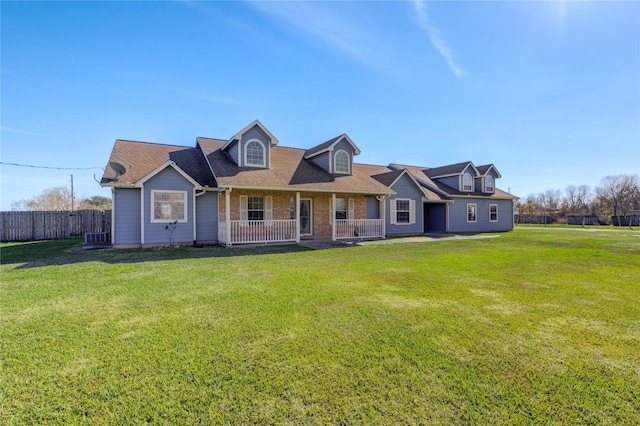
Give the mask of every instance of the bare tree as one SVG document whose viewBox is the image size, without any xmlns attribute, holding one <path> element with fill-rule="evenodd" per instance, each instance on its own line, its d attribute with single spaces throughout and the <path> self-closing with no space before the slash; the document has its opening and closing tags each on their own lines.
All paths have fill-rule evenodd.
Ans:
<svg viewBox="0 0 640 426">
<path fill-rule="evenodd" d="M 34 198 L 17 201 L 11 203 L 11 209 L 15 211 L 70 211 L 72 208 L 71 191 L 66 187 L 56 187 L 45 190 Z M 111 201 L 108 197 L 94 196 L 93 197 L 76 199 L 76 204 L 79 209 L 85 209 L 106 210 L 111 208 Z"/>
<path fill-rule="evenodd" d="M 43 192 L 31 199 L 22 200 L 11 203 L 11 209 L 15 211 L 16 210 L 41 211 L 56 210 L 60 211 L 71 210 L 71 193 L 69 189 L 65 187 L 54 187 Z"/>
<path fill-rule="evenodd" d="M 638 179 L 638 175 L 618 175 L 614 176 L 608 176 L 602 179 L 601 186 L 596 188 L 596 196 L 602 212 L 608 216 L 616 216 L 627 213 L 632 210 L 640 209 L 640 184 Z"/>
</svg>

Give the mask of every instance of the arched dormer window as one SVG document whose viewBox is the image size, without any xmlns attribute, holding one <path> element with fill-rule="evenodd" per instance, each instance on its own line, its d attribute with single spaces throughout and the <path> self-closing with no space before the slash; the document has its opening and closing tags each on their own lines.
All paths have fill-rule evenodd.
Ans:
<svg viewBox="0 0 640 426">
<path fill-rule="evenodd" d="M 494 179 L 492 176 L 488 175 L 485 178 L 485 192 L 489 193 L 493 193 L 495 189 L 494 183 Z"/>
<path fill-rule="evenodd" d="M 471 174 L 467 173 L 466 172 L 463 176 L 463 191 L 469 191 L 469 192 L 473 190 L 473 180 Z"/>
<path fill-rule="evenodd" d="M 265 148 L 262 142 L 255 139 L 250 141 L 246 144 L 245 153 L 245 166 L 265 167 Z"/>
<path fill-rule="evenodd" d="M 334 158 L 334 173 L 349 174 L 350 172 L 350 161 L 349 156 L 345 150 L 340 150 L 335 153 Z"/>
</svg>

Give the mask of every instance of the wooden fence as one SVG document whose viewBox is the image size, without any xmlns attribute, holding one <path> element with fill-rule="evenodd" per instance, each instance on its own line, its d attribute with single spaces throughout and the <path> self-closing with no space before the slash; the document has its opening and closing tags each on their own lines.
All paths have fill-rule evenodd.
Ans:
<svg viewBox="0 0 640 426">
<path fill-rule="evenodd" d="M 82 238 L 86 233 L 101 232 L 110 232 L 111 224 L 111 210 L 104 211 L 94 210 L 81 210 L 77 211 L 18 211 L 0 212 L 0 238 L 1 242 L 16 241 L 28 241 L 73 238 Z"/>
</svg>

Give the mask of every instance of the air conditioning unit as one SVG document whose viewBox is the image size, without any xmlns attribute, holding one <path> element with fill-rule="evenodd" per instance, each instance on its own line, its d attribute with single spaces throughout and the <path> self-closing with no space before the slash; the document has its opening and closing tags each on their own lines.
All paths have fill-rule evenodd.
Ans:
<svg viewBox="0 0 640 426">
<path fill-rule="evenodd" d="M 93 233 L 86 233 L 85 236 L 85 244 L 107 244 L 109 241 L 109 237 L 108 232 L 97 232 Z"/>
</svg>

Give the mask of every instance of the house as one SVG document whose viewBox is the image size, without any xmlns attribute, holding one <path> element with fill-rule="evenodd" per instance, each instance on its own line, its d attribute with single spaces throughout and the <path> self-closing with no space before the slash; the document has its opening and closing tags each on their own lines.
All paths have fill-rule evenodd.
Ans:
<svg viewBox="0 0 640 426">
<path fill-rule="evenodd" d="M 120 140 L 116 140 L 101 182 L 102 187 L 111 187 L 113 204 L 112 243 L 115 247 L 136 247 L 168 244 L 170 236 L 174 243 L 220 243 L 228 246 L 247 243 L 298 242 L 304 238 L 359 239 L 382 238 L 393 235 L 415 235 L 427 232 L 475 232 L 512 230 L 514 196 L 495 188 L 495 180 L 502 177 L 494 165 L 475 166 L 470 162 L 435 168 L 390 164 L 386 166 L 360 164 L 353 161 L 361 151 L 345 133 L 309 149 L 280 146 L 278 139 L 256 120 L 228 139 L 196 138 L 195 147 Z"/>
</svg>

